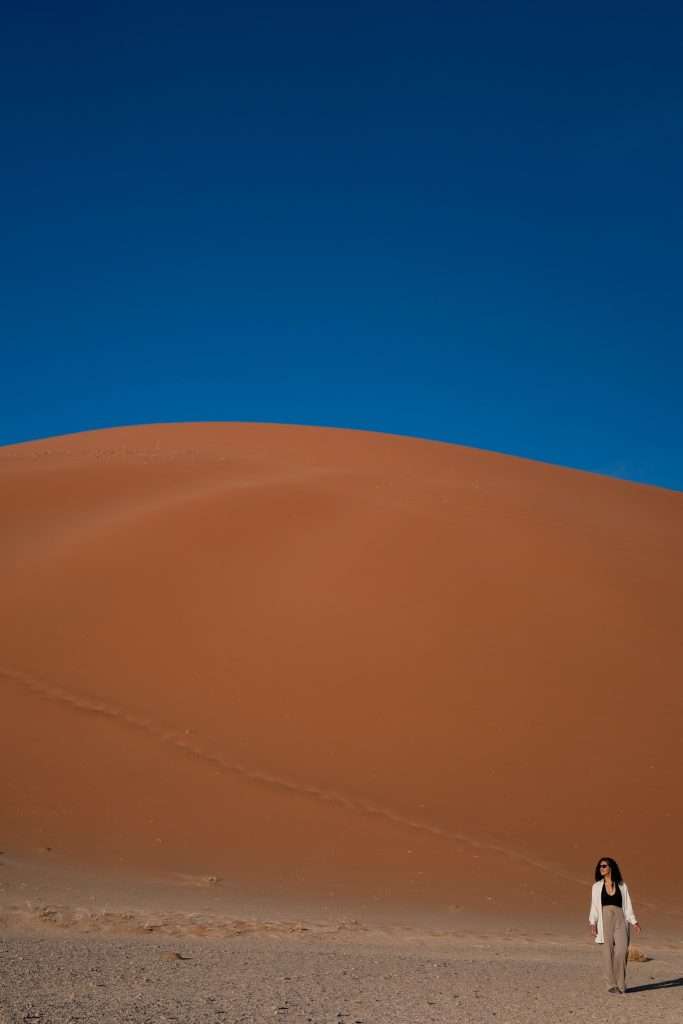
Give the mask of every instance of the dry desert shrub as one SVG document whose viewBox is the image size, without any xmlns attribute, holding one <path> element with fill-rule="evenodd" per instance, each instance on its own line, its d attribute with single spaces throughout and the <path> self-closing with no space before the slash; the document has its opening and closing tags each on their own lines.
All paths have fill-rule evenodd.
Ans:
<svg viewBox="0 0 683 1024">
<path fill-rule="evenodd" d="M 628 953 L 628 961 L 644 962 L 648 962 L 651 958 L 642 952 L 639 948 L 630 945 Z"/>
</svg>

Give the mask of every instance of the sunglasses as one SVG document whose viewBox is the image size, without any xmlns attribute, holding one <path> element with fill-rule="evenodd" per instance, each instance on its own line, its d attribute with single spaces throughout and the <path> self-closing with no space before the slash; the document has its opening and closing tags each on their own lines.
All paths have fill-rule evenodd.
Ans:
<svg viewBox="0 0 683 1024">
<path fill-rule="evenodd" d="M 601 863 L 599 866 L 600 869 L 605 869 L 609 868 L 609 865 L 605 863 Z"/>
</svg>

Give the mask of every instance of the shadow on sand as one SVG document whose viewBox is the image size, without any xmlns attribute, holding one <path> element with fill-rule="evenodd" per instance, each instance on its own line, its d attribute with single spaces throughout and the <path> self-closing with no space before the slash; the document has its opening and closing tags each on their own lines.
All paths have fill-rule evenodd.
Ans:
<svg viewBox="0 0 683 1024">
<path fill-rule="evenodd" d="M 627 994 L 678 987 L 683 987 L 683 977 L 677 978 L 665 981 L 631 987 L 628 987 Z"/>
</svg>

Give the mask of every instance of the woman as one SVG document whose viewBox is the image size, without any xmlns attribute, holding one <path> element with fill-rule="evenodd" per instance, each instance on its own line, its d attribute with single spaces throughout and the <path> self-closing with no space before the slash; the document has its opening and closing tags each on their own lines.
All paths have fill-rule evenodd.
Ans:
<svg viewBox="0 0 683 1024">
<path fill-rule="evenodd" d="M 602 857 L 596 865 L 589 918 L 590 927 L 596 943 L 603 943 L 603 955 L 609 993 L 626 994 L 626 968 L 629 940 L 629 925 L 633 926 L 639 935 L 641 930 L 635 915 L 627 886 L 623 879 L 618 865 L 612 857 Z"/>
</svg>

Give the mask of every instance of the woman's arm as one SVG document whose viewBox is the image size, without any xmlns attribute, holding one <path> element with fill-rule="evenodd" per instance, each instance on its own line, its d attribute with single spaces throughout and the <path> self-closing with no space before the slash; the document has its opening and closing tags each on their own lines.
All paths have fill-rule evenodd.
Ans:
<svg viewBox="0 0 683 1024">
<path fill-rule="evenodd" d="M 593 937 L 597 936 L 597 925 L 599 918 L 599 909 L 596 885 L 592 886 L 591 901 L 591 905 L 589 915 L 589 923 Z"/>
<path fill-rule="evenodd" d="M 636 934 L 641 934 L 641 929 L 635 914 L 627 885 L 624 882 L 622 891 L 623 905 L 623 909 L 624 915 L 628 923 L 632 925 L 636 930 Z"/>
</svg>

